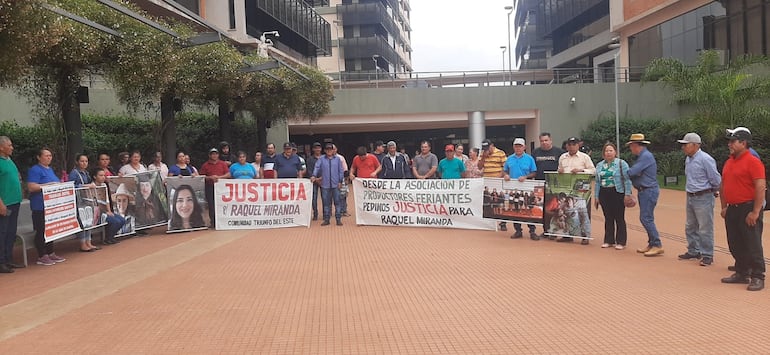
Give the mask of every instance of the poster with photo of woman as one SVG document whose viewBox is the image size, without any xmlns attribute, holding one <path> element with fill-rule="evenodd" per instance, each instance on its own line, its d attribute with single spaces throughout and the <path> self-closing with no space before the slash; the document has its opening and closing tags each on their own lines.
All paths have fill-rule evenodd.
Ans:
<svg viewBox="0 0 770 355">
<path fill-rule="evenodd" d="M 168 213 L 169 217 L 167 233 L 200 230 L 209 228 L 210 222 L 208 212 L 208 207 L 205 197 L 205 182 L 204 177 L 181 177 L 169 177 L 166 181 L 166 187 L 168 194 Z"/>
<path fill-rule="evenodd" d="M 135 197 L 135 206 L 136 228 L 138 230 L 167 224 L 168 218 L 168 204 L 165 190 L 162 179 L 158 171 L 147 171 L 135 175 L 137 189 Z"/>
</svg>

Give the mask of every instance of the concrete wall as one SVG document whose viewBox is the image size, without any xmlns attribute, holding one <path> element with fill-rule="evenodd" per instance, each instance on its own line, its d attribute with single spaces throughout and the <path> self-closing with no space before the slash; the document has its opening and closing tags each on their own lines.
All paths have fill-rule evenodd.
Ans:
<svg viewBox="0 0 770 355">
<path fill-rule="evenodd" d="M 357 89 L 346 89 L 335 92 L 335 100 L 331 103 L 332 115 L 338 116 L 349 115 L 354 116 L 411 114 L 428 112 L 435 113 L 449 113 L 480 111 L 498 111 L 537 110 L 539 120 L 539 130 L 551 132 L 555 137 L 564 137 L 577 134 L 591 122 L 602 116 L 615 117 L 614 83 L 605 84 L 570 84 L 503 87 L 459 88 Z M 680 107 L 671 101 L 671 90 L 656 83 L 620 83 L 619 88 L 619 98 L 621 117 L 674 119 L 680 117 L 681 113 Z M 575 97 L 575 104 L 571 103 L 571 97 Z"/>
<path fill-rule="evenodd" d="M 537 119 L 529 122 L 527 131 L 529 136 L 534 132 L 549 131 L 556 137 L 566 137 L 577 134 L 591 122 L 602 116 L 614 117 L 614 83 L 601 84 L 573 84 L 467 88 L 410 88 L 378 89 L 346 89 L 335 92 L 335 99 L 331 104 L 332 116 L 346 116 L 363 119 L 367 116 L 425 114 L 466 114 L 473 111 L 494 112 L 507 112 L 519 110 L 537 111 Z M 674 119 L 679 117 L 684 111 L 671 102 L 671 90 L 656 83 L 622 83 L 618 86 L 621 117 Z M 82 112 L 90 114 L 128 115 L 148 119 L 159 119 L 159 110 L 144 111 L 131 113 L 120 103 L 111 89 L 90 89 L 90 103 L 81 105 Z M 3 109 L 0 120 L 15 120 L 21 124 L 29 125 L 33 124 L 31 108 L 26 99 L 6 90 L 0 92 L 0 104 Z M 268 141 L 278 144 L 288 141 L 288 130 L 286 124 L 276 124 L 268 132 Z M 215 112 L 213 108 L 185 108 L 190 110 Z M 527 137 L 532 142 L 536 137 Z M 576 102 L 571 103 L 572 96 Z"/>
</svg>

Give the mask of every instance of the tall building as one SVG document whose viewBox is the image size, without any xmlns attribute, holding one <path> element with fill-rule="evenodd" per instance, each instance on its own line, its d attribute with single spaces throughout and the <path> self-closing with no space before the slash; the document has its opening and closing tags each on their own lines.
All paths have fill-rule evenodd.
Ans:
<svg viewBox="0 0 770 355">
<path fill-rule="evenodd" d="M 514 2 L 514 13 L 512 35 L 514 44 L 514 68 L 523 70 L 530 69 L 543 69 L 547 68 L 547 60 L 551 55 L 553 45 L 551 39 L 540 37 L 537 32 L 538 24 L 537 8 L 540 0 L 518 0 Z"/>
<path fill-rule="evenodd" d="M 258 47 L 263 34 L 270 33 L 263 38 L 270 42 L 269 50 L 272 55 L 282 57 L 287 60 L 316 66 L 318 57 L 328 55 L 331 51 L 331 25 L 312 7 L 327 4 L 327 0 L 177 0 L 174 3 L 181 5 L 209 23 L 224 31 L 230 38 L 241 45 Z M 152 14 L 167 17 L 174 17 L 184 20 L 190 18 L 172 5 L 173 1 L 161 0 L 133 0 L 137 5 Z"/>
<path fill-rule="evenodd" d="M 612 28 L 618 35 L 622 44 L 621 65 L 636 68 L 631 77 L 640 75 L 641 69 L 653 59 L 661 57 L 678 59 L 688 64 L 694 64 L 701 50 L 715 50 L 720 53 L 724 64 L 745 54 L 768 55 L 770 44 L 770 23 L 770 0 L 724 0 L 720 1 L 692 0 L 667 1 L 663 0 L 624 0 L 613 2 L 613 19 Z"/>
<path fill-rule="evenodd" d="M 315 1 L 315 8 L 332 26 L 332 47 L 331 56 L 318 58 L 318 67 L 336 80 L 351 81 L 382 79 L 401 76 L 412 71 L 412 58 L 410 13 L 411 9 L 409 0 L 329 0 L 327 1 Z"/>
</svg>

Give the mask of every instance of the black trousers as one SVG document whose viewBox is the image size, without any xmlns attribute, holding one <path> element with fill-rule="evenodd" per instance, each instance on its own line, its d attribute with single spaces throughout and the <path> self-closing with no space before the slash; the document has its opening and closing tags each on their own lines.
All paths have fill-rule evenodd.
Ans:
<svg viewBox="0 0 770 355">
<path fill-rule="evenodd" d="M 763 212 L 760 213 L 755 226 L 751 227 L 745 222 L 745 218 L 753 210 L 753 201 L 736 205 L 728 205 L 725 220 L 729 249 L 736 262 L 735 261 L 736 273 L 743 275 L 749 275 L 749 269 L 751 272 L 750 277 L 764 280 L 766 267 L 764 260 L 762 242 L 763 220 Z"/>
<path fill-rule="evenodd" d="M 215 216 L 216 216 L 214 196 L 214 184 L 205 184 L 205 190 L 206 200 L 208 204 L 208 211 L 210 219 L 210 225 L 215 229 Z"/>
<path fill-rule="evenodd" d="M 38 257 L 42 257 L 45 255 L 51 254 L 54 252 L 53 247 L 53 242 L 45 242 L 45 220 L 44 211 L 36 211 L 32 210 L 32 216 L 33 228 L 35 232 L 34 241 L 35 247 L 38 253 Z"/>
<path fill-rule="evenodd" d="M 599 202 L 601 206 L 605 221 L 604 243 L 611 244 L 617 244 L 625 246 L 627 242 L 627 228 L 624 216 L 625 211 L 624 198 L 624 194 L 616 191 L 615 187 L 601 187 L 599 193 Z"/>
</svg>

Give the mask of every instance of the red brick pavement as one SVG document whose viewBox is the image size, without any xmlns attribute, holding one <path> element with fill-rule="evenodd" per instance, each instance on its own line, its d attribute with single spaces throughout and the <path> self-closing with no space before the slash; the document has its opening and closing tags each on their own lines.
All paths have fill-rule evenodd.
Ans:
<svg viewBox="0 0 770 355">
<path fill-rule="evenodd" d="M 346 225 L 242 232 L 203 232 L 136 238 L 95 253 L 73 253 L 77 245 L 62 243 L 56 246 L 69 261 L 53 267 L 34 266 L 0 278 L 0 347 L 3 353 L 22 354 L 46 352 L 87 354 L 184 353 L 326 353 L 482 353 L 770 353 L 770 291 L 747 292 L 744 285 L 724 285 L 719 282 L 732 258 L 718 251 L 713 267 L 700 267 L 695 263 L 675 259 L 683 250 L 684 197 L 682 192 L 663 191 L 656 215 L 666 251 L 664 257 L 646 258 L 633 251 L 647 242 L 633 209 L 628 214 L 631 230 L 628 250 L 599 249 L 600 238 L 587 245 L 508 239 L 510 233 L 412 228 L 354 226 L 352 217 L 344 219 Z M 726 248 L 723 224 L 716 218 L 717 247 Z M 594 236 L 602 233 L 601 212 L 594 212 Z"/>
</svg>

